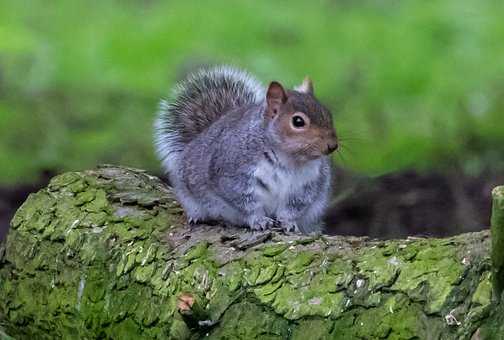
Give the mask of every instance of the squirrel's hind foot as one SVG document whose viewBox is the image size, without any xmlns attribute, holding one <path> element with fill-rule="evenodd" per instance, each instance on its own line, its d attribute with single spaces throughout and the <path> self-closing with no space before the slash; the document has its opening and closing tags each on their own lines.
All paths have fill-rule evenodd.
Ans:
<svg viewBox="0 0 504 340">
<path fill-rule="evenodd" d="M 278 225 L 280 226 L 282 230 L 286 232 L 299 233 L 300 231 L 300 230 L 296 222 L 289 220 L 279 219 L 278 221 Z"/>
<path fill-rule="evenodd" d="M 295 221 L 280 219 L 276 219 L 265 216 L 261 216 L 254 219 L 249 225 L 252 230 L 264 231 L 265 230 L 274 230 L 281 231 L 289 233 L 299 233 L 300 229 Z"/>
<path fill-rule="evenodd" d="M 253 219 L 252 223 L 248 224 L 252 230 L 256 230 L 261 231 L 272 229 L 279 224 L 278 223 L 275 219 L 270 218 L 266 216 L 260 216 L 262 217 L 257 217 Z"/>
</svg>

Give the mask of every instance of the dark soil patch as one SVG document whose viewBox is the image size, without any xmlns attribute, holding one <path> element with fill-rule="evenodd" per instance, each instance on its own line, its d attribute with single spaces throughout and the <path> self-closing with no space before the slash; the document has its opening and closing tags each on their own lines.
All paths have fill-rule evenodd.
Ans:
<svg viewBox="0 0 504 340">
<path fill-rule="evenodd" d="M 336 194 L 326 219 L 329 234 L 369 236 L 380 238 L 395 238 L 410 235 L 437 236 L 445 236 L 474 231 L 478 231 L 489 227 L 491 211 L 491 190 L 496 186 L 504 183 L 504 175 L 486 171 L 478 176 L 468 176 L 457 170 L 444 173 L 421 173 L 412 170 L 395 173 L 373 178 L 360 178 L 340 172 L 335 184 Z"/>
</svg>

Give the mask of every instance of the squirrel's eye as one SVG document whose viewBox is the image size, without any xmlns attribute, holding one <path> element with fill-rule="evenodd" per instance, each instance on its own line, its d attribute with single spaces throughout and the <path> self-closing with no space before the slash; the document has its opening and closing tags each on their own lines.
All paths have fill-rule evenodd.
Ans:
<svg viewBox="0 0 504 340">
<path fill-rule="evenodd" d="M 301 128 L 305 126 L 305 121 L 301 116 L 297 115 L 295 115 L 294 117 L 293 115 L 292 122 L 293 126 L 297 128 Z"/>
</svg>

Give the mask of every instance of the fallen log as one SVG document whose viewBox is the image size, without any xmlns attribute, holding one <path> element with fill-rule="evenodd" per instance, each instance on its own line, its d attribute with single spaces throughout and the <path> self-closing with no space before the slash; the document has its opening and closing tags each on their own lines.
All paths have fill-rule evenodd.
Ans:
<svg viewBox="0 0 504 340">
<path fill-rule="evenodd" d="M 205 336 L 216 339 L 412 339 L 459 339 L 498 338 L 502 328 L 502 299 L 504 255 L 504 201 L 502 190 L 495 190 L 492 235 L 500 234 L 491 241 L 489 231 L 465 234 L 443 239 L 410 237 L 402 240 L 373 240 L 367 238 L 285 234 L 277 231 L 257 232 L 218 225 L 188 226 L 171 190 L 158 179 L 140 170 L 121 167 L 105 166 L 91 171 L 65 173 L 54 178 L 46 188 L 31 195 L 14 216 L 6 242 L 0 248 L 0 329 L 14 338 L 43 338 L 192 339 Z M 490 255 L 490 243 L 495 247 Z"/>
</svg>

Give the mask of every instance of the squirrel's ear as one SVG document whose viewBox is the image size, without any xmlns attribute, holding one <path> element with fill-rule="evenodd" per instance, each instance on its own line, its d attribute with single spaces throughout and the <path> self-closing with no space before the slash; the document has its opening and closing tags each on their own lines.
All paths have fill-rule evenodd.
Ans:
<svg viewBox="0 0 504 340">
<path fill-rule="evenodd" d="M 307 76 L 306 76 L 303 81 L 302 84 L 296 87 L 295 86 L 295 90 L 299 92 L 313 95 L 314 93 L 313 83 L 311 79 Z"/>
<path fill-rule="evenodd" d="M 284 89 L 282 85 L 276 81 L 272 81 L 269 85 L 266 96 L 268 107 L 268 113 L 272 116 L 276 115 L 279 110 L 280 106 L 287 101 L 287 97 Z"/>
</svg>

